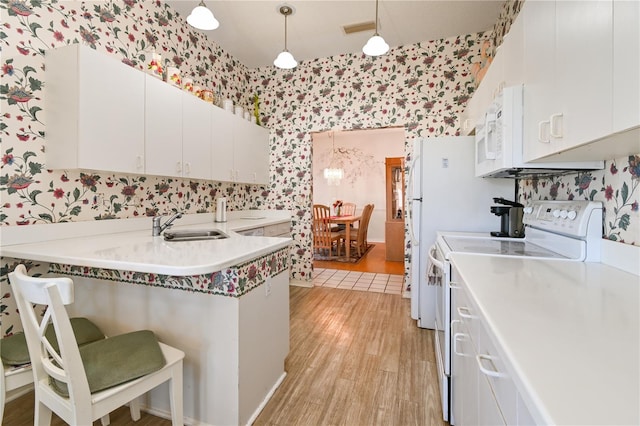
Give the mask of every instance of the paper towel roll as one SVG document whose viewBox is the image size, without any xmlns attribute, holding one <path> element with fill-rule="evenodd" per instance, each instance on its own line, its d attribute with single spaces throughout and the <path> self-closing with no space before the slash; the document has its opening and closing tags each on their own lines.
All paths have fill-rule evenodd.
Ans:
<svg viewBox="0 0 640 426">
<path fill-rule="evenodd" d="M 215 222 L 226 222 L 227 220 L 226 215 L 227 201 L 225 197 L 217 198 Z"/>
</svg>

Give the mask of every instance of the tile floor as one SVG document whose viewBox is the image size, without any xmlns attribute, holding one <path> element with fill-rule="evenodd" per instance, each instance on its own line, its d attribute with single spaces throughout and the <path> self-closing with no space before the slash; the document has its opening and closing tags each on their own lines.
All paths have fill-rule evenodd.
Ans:
<svg viewBox="0 0 640 426">
<path fill-rule="evenodd" d="M 361 291 L 365 291 L 400 295 L 402 292 L 403 276 L 390 274 L 361 272 L 354 271 L 314 268 L 313 286 L 320 286 Z"/>
</svg>

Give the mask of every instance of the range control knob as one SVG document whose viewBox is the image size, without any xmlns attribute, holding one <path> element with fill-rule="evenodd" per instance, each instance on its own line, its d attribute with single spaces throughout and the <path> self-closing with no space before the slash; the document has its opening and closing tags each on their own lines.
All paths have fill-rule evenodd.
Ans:
<svg viewBox="0 0 640 426">
<path fill-rule="evenodd" d="M 526 214 L 531 214 L 533 211 L 533 207 L 529 206 L 528 206 L 524 208 L 523 211 Z"/>
<path fill-rule="evenodd" d="M 569 220 L 575 220 L 577 216 L 577 212 L 572 210 L 570 211 L 568 211 L 567 216 Z"/>
<path fill-rule="evenodd" d="M 561 210 L 560 213 L 560 217 L 563 219 L 567 218 L 568 213 L 567 210 Z"/>
<path fill-rule="evenodd" d="M 560 211 L 559 209 L 555 209 L 554 211 L 553 209 L 552 215 L 553 213 L 553 217 L 557 218 L 560 217 Z"/>
</svg>

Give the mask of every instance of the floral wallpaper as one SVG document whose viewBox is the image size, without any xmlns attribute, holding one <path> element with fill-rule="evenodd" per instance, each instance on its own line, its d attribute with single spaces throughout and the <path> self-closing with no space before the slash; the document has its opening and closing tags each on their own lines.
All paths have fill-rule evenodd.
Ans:
<svg viewBox="0 0 640 426">
<path fill-rule="evenodd" d="M 486 39 L 498 46 L 522 2 L 508 0 L 495 27 L 484 33 L 463 35 L 394 48 L 384 57 L 370 58 L 358 53 L 304 61 L 294 70 L 286 71 L 269 67 L 249 69 L 191 27 L 162 1 L 132 0 L 90 2 L 46 0 L 0 0 L 0 46 L 2 50 L 0 85 L 0 199 L 0 226 L 127 218 L 181 210 L 190 213 L 210 211 L 218 196 L 227 196 L 230 209 L 264 208 L 292 210 L 293 242 L 290 255 L 291 278 L 310 281 L 312 272 L 311 225 L 312 185 L 312 151 L 310 132 L 396 126 L 405 127 L 405 154 L 408 160 L 414 138 L 459 134 L 459 117 L 475 88 L 470 65 L 481 61 L 480 48 Z M 183 75 L 194 79 L 194 83 L 250 109 L 254 92 L 260 96 L 261 123 L 271 129 L 270 144 L 271 158 L 270 183 L 267 187 L 182 179 L 47 169 L 43 93 L 43 56 L 47 49 L 80 42 L 142 70 L 147 53 L 161 53 L 164 64 L 179 67 Z M 522 183 L 522 198 L 592 197 L 606 201 L 606 237 L 627 243 L 638 244 L 638 157 L 608 160 L 606 171 Z M 2 334 L 11 333 L 16 315 L 5 274 L 15 266 L 15 259 L 2 258 L 0 279 Z M 46 273 L 47 265 L 31 264 L 35 273 Z"/>
<path fill-rule="evenodd" d="M 543 179 L 530 179 L 522 181 L 520 187 L 520 200 L 589 200 L 602 202 L 605 210 L 603 229 L 604 238 L 614 241 L 634 245 L 640 245 L 640 212 L 639 208 L 640 194 L 640 154 L 606 161 L 604 170 Z"/>
</svg>

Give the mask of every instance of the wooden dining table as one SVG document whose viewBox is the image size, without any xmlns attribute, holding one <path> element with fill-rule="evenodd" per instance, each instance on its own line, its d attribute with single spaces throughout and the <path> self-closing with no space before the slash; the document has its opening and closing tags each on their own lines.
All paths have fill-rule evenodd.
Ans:
<svg viewBox="0 0 640 426">
<path fill-rule="evenodd" d="M 350 235 L 352 226 L 351 225 L 361 220 L 362 215 L 350 215 L 346 216 L 329 216 L 329 223 L 336 224 L 345 224 L 345 234 L 346 244 L 345 242 L 346 250 L 346 258 L 350 260 Z"/>
</svg>

